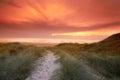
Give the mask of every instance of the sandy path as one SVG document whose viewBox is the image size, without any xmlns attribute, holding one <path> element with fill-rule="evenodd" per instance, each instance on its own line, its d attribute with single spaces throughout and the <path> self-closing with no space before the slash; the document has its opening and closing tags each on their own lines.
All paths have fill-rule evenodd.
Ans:
<svg viewBox="0 0 120 80">
<path fill-rule="evenodd" d="M 31 75 L 25 80 L 47 80 L 51 79 L 51 78 L 54 74 L 55 71 L 60 68 L 60 64 L 55 62 L 57 59 L 57 58 L 52 52 L 48 52 L 48 54 L 42 58 L 42 61 L 41 59 L 37 60 L 35 64 L 35 68 L 32 72 Z"/>
</svg>

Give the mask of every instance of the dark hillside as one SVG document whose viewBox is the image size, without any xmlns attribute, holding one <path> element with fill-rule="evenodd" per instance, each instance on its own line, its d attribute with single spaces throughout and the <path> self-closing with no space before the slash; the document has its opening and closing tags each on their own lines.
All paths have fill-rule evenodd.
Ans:
<svg viewBox="0 0 120 80">
<path fill-rule="evenodd" d="M 98 51 L 103 53 L 106 52 L 104 53 L 109 53 L 120 54 L 120 33 L 116 34 L 115 34 L 99 42 L 95 44 L 94 43 L 93 52 L 94 50 L 98 52 Z"/>
<path fill-rule="evenodd" d="M 102 54 L 100 53 L 105 54 L 116 54 L 114 55 L 119 54 L 120 54 L 120 33 L 116 34 L 115 34 L 103 40 L 96 43 L 86 44 L 88 43 L 84 44 L 72 43 L 65 43 L 59 44 L 55 47 L 57 47 L 68 52 L 73 55 L 77 55 L 78 53 L 78 55 L 82 53 L 87 53 L 85 52 L 90 53 L 98 53 Z"/>
</svg>

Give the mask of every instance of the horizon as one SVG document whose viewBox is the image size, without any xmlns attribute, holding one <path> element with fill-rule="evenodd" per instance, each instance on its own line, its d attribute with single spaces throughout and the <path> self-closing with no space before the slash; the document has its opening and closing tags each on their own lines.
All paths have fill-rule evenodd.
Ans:
<svg viewBox="0 0 120 80">
<path fill-rule="evenodd" d="M 11 42 L 9 43 L 14 42 L 27 43 L 40 44 L 53 44 L 66 43 L 93 43 L 101 41 L 115 34 L 111 34 L 111 35 L 105 37 L 100 39 L 101 40 L 96 40 L 92 41 L 94 40 L 88 40 L 90 41 L 86 40 L 88 41 L 76 40 L 62 39 L 63 40 L 59 39 L 47 39 L 33 38 L 1 38 L 0 41 L 2 43 L 7 43 Z M 114 33 L 117 34 L 119 33 Z"/>
<path fill-rule="evenodd" d="M 0 42 L 4 42 L 2 43 L 9 42 L 7 43 L 11 42 L 15 42 L 26 43 L 89 43 L 96 42 L 98 41 L 93 41 L 89 40 L 89 41 L 75 40 L 64 39 L 60 40 L 62 39 L 46 39 L 32 38 L 2 38 L 1 40 L 0 38 Z"/>
</svg>

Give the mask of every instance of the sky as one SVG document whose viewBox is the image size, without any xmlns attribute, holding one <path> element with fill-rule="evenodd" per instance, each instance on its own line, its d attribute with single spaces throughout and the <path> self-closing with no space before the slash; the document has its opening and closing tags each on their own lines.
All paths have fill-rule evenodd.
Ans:
<svg viewBox="0 0 120 80">
<path fill-rule="evenodd" d="M 94 42 L 102 40 L 111 35 L 120 32 L 120 0 L 0 0 L 0 41 L 9 41 L 34 42 Z"/>
</svg>

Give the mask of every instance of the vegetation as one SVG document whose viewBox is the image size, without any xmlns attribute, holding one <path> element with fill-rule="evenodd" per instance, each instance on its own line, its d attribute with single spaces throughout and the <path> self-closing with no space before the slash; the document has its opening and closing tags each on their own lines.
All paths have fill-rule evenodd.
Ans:
<svg viewBox="0 0 120 80">
<path fill-rule="evenodd" d="M 111 36 L 104 40 L 96 43 L 86 44 L 88 43 L 83 44 L 73 43 L 65 43 L 59 44 L 53 47 L 49 47 L 41 48 L 29 45 L 25 45 L 18 43 L 0 43 L 0 80 L 25 80 L 25 79 L 28 75 L 30 72 L 32 68 L 32 62 L 43 55 L 42 53 L 46 50 L 43 49 L 48 49 L 60 56 L 60 59 L 58 60 L 61 64 L 62 68 L 60 70 L 58 74 L 60 77 L 60 79 L 57 78 L 53 80 L 120 80 L 120 33 Z"/>
<path fill-rule="evenodd" d="M 40 57 L 44 54 L 42 54 L 44 51 L 45 50 L 34 46 L 29 46 L 31 45 L 27 46 L 19 43 L 0 43 L 0 80 L 25 80 L 25 79 L 28 75 L 29 74 L 31 69 L 32 69 L 32 65 L 31 65 L 33 61 L 37 59 L 37 57 Z"/>
<path fill-rule="evenodd" d="M 101 74 L 106 77 L 107 80 L 116 80 L 120 79 L 120 56 L 97 56 L 95 55 L 91 57 L 89 56 L 86 57 L 85 60 L 88 65 L 97 71 Z"/>
<path fill-rule="evenodd" d="M 77 57 L 78 56 L 87 54 L 87 56 L 90 52 L 90 54 L 93 53 L 99 54 L 102 55 L 102 54 L 105 55 L 114 55 L 112 56 L 117 55 L 119 56 L 120 54 L 120 33 L 116 34 L 115 34 L 109 37 L 108 38 L 96 43 L 87 44 L 87 43 L 82 44 L 74 43 L 66 43 L 58 44 L 56 47 L 65 51 L 72 55 Z"/>
<path fill-rule="evenodd" d="M 52 50 L 57 53 L 57 55 L 61 56 L 60 57 L 59 62 L 60 60 L 61 66 L 62 66 L 60 71 L 58 72 L 61 72 L 57 74 L 61 77 L 60 78 L 59 80 L 105 80 L 105 77 L 103 76 L 98 72 L 94 70 L 94 69 L 87 65 L 87 63 L 82 59 L 78 60 L 78 59 L 72 56 L 65 52 L 60 49 L 55 49 L 57 50 Z"/>
<path fill-rule="evenodd" d="M 100 80 L 106 79 L 104 80 L 120 80 L 120 34 L 115 34 L 102 41 L 96 43 L 88 44 L 69 43 L 65 43 L 59 44 L 52 49 L 53 51 L 60 54 L 60 55 L 67 54 L 66 56 L 61 56 L 61 62 L 63 66 L 63 71 L 62 69 L 63 74 L 63 78 L 62 80 L 94 80 L 99 80 L 99 79 L 89 78 L 89 75 L 99 74 L 97 75 L 98 77 L 99 75 Z M 81 67 L 81 65 L 85 65 L 87 66 L 86 68 L 92 69 L 89 71 L 87 71 L 91 74 L 87 75 L 88 74 L 85 70 L 85 66 L 83 67 Z M 75 58 L 75 59 L 67 57 L 70 56 L 71 56 Z M 90 79 L 85 79 L 86 77 Z M 84 70 L 83 72 L 81 71 Z M 78 60 L 75 60 L 76 59 Z"/>
</svg>

